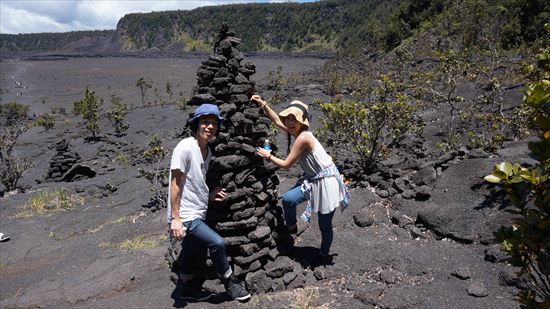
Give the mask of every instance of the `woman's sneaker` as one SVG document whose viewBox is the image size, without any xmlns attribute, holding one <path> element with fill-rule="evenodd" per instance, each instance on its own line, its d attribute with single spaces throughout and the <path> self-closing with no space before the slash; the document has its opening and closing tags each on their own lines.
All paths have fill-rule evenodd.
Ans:
<svg viewBox="0 0 550 309">
<path fill-rule="evenodd" d="M 182 287 L 182 293 L 181 295 L 182 299 L 190 301 L 204 301 L 210 299 L 213 295 L 211 292 L 204 290 L 199 282 L 192 279 L 186 282 L 182 282 L 180 279 L 179 282 Z"/>
<path fill-rule="evenodd" d="M 246 300 L 250 298 L 250 294 L 246 289 L 243 282 L 241 281 L 233 275 L 232 275 L 228 278 L 223 280 L 224 285 L 227 292 L 230 296 L 232 299 L 236 299 L 237 300 L 242 301 Z"/>
</svg>

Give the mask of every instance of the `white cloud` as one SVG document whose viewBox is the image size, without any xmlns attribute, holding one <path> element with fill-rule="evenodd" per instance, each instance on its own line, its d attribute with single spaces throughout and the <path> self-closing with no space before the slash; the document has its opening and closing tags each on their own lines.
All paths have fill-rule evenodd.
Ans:
<svg viewBox="0 0 550 309">
<path fill-rule="evenodd" d="M 219 0 L 205 1 L 183 0 L 160 0 L 154 1 L 136 0 L 132 1 L 88 0 L 0 0 L 0 33 L 10 33 L 8 34 L 47 32 L 62 32 L 80 30 L 92 30 L 115 29 L 118 21 L 121 17 L 129 13 L 175 10 L 189 10 L 202 6 L 235 3 L 258 2 L 266 2 L 266 0 Z M 312 0 L 297 0 L 301 2 Z"/>
<path fill-rule="evenodd" d="M 21 9 L 19 9 L 8 7 L 2 7 L 0 17 L 0 33 L 23 33 L 22 29 L 33 29 L 27 32 L 60 32 L 71 31 L 72 25 L 60 23 L 48 15 L 41 15 Z"/>
</svg>

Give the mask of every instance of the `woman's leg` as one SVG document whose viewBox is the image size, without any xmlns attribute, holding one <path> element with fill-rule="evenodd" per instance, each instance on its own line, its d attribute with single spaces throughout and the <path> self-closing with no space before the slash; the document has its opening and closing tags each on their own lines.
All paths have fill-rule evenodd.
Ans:
<svg viewBox="0 0 550 309">
<path fill-rule="evenodd" d="M 196 219 L 187 224 L 186 223 L 187 230 L 187 234 L 184 239 L 184 245 L 182 249 L 184 256 L 183 263 L 184 261 L 184 274 L 190 268 L 192 269 L 194 261 L 190 261 L 193 256 L 193 252 L 197 252 L 197 247 L 190 247 L 194 244 L 199 244 L 208 247 L 210 253 L 210 257 L 215 267 L 216 271 L 221 277 L 226 278 L 230 276 L 232 272 L 228 263 L 225 251 L 225 241 L 221 236 L 200 219 Z M 185 241 L 189 238 L 188 242 Z"/>
<path fill-rule="evenodd" d="M 291 227 L 296 225 L 297 221 L 296 216 L 296 207 L 301 203 L 306 200 L 304 195 L 301 190 L 301 184 L 297 184 L 292 188 L 282 195 L 282 203 L 284 211 L 285 220 L 287 227 Z"/>
<path fill-rule="evenodd" d="M 324 214 L 318 213 L 318 220 L 319 226 L 321 233 L 322 238 L 320 250 L 321 255 L 326 256 L 329 254 L 333 238 L 333 230 L 332 221 L 335 211 L 330 212 L 332 213 Z"/>
</svg>

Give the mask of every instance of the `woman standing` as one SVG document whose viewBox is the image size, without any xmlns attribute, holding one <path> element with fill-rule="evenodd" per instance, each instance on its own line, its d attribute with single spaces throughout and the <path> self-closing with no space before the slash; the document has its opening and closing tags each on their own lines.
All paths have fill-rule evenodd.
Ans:
<svg viewBox="0 0 550 309">
<path fill-rule="evenodd" d="M 323 147 L 309 130 L 309 123 L 308 106 L 300 101 L 292 101 L 288 108 L 277 115 L 269 105 L 258 95 L 253 95 L 250 100 L 255 101 L 265 112 L 274 124 L 282 130 L 288 133 L 290 146 L 290 136 L 294 137 L 295 141 L 286 159 L 277 158 L 271 154 L 271 150 L 260 148 L 256 149 L 259 155 L 269 160 L 274 164 L 285 169 L 292 167 L 298 161 L 305 173 L 297 183 L 282 196 L 282 201 L 287 229 L 292 233 L 297 233 L 296 207 L 301 203 L 307 200 L 306 209 L 301 218 L 309 223 L 312 213 L 318 213 L 318 222 L 322 237 L 319 255 L 314 259 L 313 264 L 324 264 L 328 258 L 333 238 L 332 220 L 336 208 L 341 206 L 343 210 L 349 204 L 349 195 L 338 170 L 332 160 Z"/>
</svg>

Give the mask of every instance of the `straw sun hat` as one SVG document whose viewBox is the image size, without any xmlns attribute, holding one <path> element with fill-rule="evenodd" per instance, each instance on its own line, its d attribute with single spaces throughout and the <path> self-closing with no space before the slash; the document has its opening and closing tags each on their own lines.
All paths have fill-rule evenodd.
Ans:
<svg viewBox="0 0 550 309">
<path fill-rule="evenodd" d="M 281 119 L 283 120 L 283 118 L 287 117 L 291 114 L 295 116 L 296 120 L 297 121 L 306 126 L 309 128 L 309 121 L 308 106 L 302 102 L 297 100 L 295 100 L 290 103 L 289 107 L 284 110 L 278 114 Z"/>
</svg>

